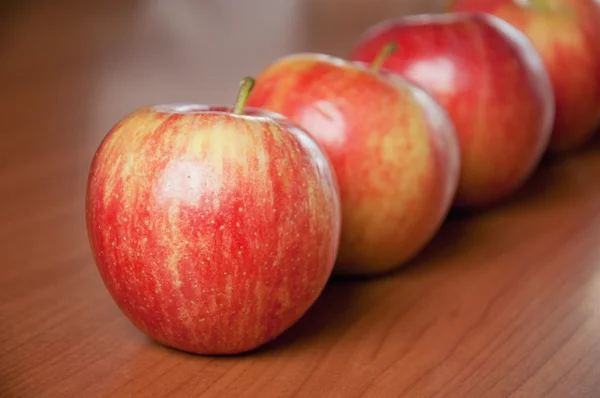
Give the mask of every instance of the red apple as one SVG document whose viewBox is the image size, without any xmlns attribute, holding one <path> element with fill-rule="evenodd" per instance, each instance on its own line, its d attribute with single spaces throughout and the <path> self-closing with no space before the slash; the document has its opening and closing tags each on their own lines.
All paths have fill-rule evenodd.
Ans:
<svg viewBox="0 0 600 398">
<path fill-rule="evenodd" d="M 491 16 L 465 13 L 443 15 L 435 14 L 406 17 L 383 22 L 364 33 L 351 55 L 352 60 L 370 62 L 387 43 L 396 42 L 400 49 L 385 60 L 383 67 L 400 74 L 428 91 L 443 105 L 454 122 L 460 142 L 462 161 L 461 177 L 455 203 L 456 207 L 476 207 L 492 205 L 509 196 L 523 184 L 536 168 L 548 144 L 554 115 L 554 103 L 550 81 L 539 56 L 525 36 L 507 23 Z"/>
<path fill-rule="evenodd" d="M 402 265 L 417 254 L 430 240 L 443 222 L 456 191 L 460 166 L 458 145 L 453 127 L 443 109 L 425 92 L 397 77 L 389 77 L 363 65 L 320 54 L 297 54 L 278 59 L 257 76 L 256 87 L 249 99 L 249 104 L 281 113 L 307 130 L 320 144 L 331 160 L 338 178 L 342 203 L 342 233 L 339 256 L 334 270 L 336 274 L 373 275 L 389 271 Z"/>
<path fill-rule="evenodd" d="M 486 12 L 501 18 L 525 33 L 541 55 L 552 82 L 556 104 L 555 124 L 550 144 L 551 151 L 566 151 L 580 147 L 589 140 L 599 126 L 600 118 L 600 8 L 595 0 L 456 0 L 450 8 L 455 11 L 463 11 Z"/>
<path fill-rule="evenodd" d="M 94 258 L 106 287 L 120 308 L 136 327 L 153 339 L 167 346 L 199 354 L 235 354 L 253 349 L 275 338 L 299 319 L 319 296 L 332 272 L 339 245 L 341 216 L 340 199 L 334 172 L 324 152 L 303 130 L 278 115 L 258 109 L 242 109 L 253 79 L 248 78 L 242 88 L 236 109 L 195 105 L 164 105 L 142 108 L 126 116 L 108 133 L 95 154 L 89 175 L 86 203 L 87 228 Z"/>
</svg>

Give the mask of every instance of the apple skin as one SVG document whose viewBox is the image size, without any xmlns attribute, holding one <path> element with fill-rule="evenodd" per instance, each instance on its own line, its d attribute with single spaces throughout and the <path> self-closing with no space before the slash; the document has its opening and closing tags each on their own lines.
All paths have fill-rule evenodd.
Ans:
<svg viewBox="0 0 600 398">
<path fill-rule="evenodd" d="M 151 338 L 167 346 L 198 354 L 236 354 L 252 350 L 275 338 L 299 319 L 319 296 L 332 272 L 339 245 L 341 230 L 341 208 L 338 187 L 331 164 L 317 143 L 305 132 L 280 116 L 261 110 L 247 109 L 243 115 L 233 114 L 226 108 L 174 104 L 143 108 L 127 115 L 107 134 L 94 156 L 89 174 L 86 201 L 87 228 L 94 258 L 106 287 L 119 307 L 135 326 Z"/>
<path fill-rule="evenodd" d="M 284 115 L 312 135 L 326 152 L 334 167 L 340 189 L 342 204 L 342 233 L 339 256 L 333 272 L 337 275 L 375 275 L 389 272 L 402 266 L 426 246 L 444 221 L 455 194 L 460 170 L 460 156 L 454 128 L 443 108 L 426 93 L 398 76 L 372 72 L 364 65 L 321 54 L 305 53 L 280 58 L 264 69 L 256 77 L 256 85 L 248 100 L 249 105 L 271 110 Z"/>
<path fill-rule="evenodd" d="M 485 12 L 503 19 L 527 35 L 542 58 L 551 79 L 556 103 L 556 114 L 553 132 L 549 147 L 552 152 L 564 152 L 576 149 L 584 145 L 598 129 L 600 121 L 600 5 L 592 0 L 538 0 L 530 1 L 500 0 L 455 0 L 449 10 L 456 11 Z"/>
<path fill-rule="evenodd" d="M 489 15 L 470 13 L 416 15 L 385 21 L 368 29 L 359 39 L 350 57 L 354 61 L 371 62 L 382 47 L 391 42 L 397 43 L 398 51 L 388 57 L 383 64 L 384 68 L 399 74 L 428 91 L 445 107 L 456 128 L 461 150 L 462 168 L 459 186 L 454 205 L 463 208 L 479 208 L 496 204 L 509 196 L 522 186 L 537 167 L 548 145 L 554 116 L 554 102 L 550 81 L 540 58 L 524 35 L 504 21 Z"/>
</svg>

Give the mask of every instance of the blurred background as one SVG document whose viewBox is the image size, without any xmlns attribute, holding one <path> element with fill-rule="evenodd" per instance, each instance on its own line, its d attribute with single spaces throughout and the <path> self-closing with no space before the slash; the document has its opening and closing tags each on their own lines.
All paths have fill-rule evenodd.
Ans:
<svg viewBox="0 0 600 398">
<path fill-rule="evenodd" d="M 255 74 L 278 57 L 294 52 L 305 51 L 325 52 L 345 57 L 361 32 L 370 25 L 386 18 L 406 14 L 435 11 L 441 4 L 441 0 L 244 0 L 98 1 L 2 1 L 0 11 L 2 16 L 0 50 L 0 72 L 3 96 L 10 99 L 15 109 L 24 109 L 23 102 L 51 113 L 72 109 L 83 123 L 80 133 L 69 138 L 90 139 L 95 144 L 102 133 L 125 112 L 145 104 L 178 101 L 192 101 L 204 103 L 229 103 L 233 101 L 240 78 L 248 74 Z M 6 116 L 14 113 L 5 108 Z"/>
</svg>

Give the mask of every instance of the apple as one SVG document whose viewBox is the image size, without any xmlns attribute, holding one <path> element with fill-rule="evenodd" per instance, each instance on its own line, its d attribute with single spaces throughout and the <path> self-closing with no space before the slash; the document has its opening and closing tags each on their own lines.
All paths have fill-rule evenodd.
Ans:
<svg viewBox="0 0 600 398">
<path fill-rule="evenodd" d="M 353 61 L 371 62 L 387 43 L 396 43 L 399 49 L 385 60 L 382 67 L 399 74 L 428 91 L 444 106 L 454 123 L 460 142 L 462 165 L 459 186 L 454 205 L 463 208 L 480 208 L 496 204 L 509 196 L 522 186 L 537 167 L 548 145 L 554 116 L 554 102 L 550 81 L 539 56 L 525 36 L 512 26 L 495 17 L 477 13 L 455 13 L 451 14 L 429 14 L 410 16 L 384 21 L 368 29 L 359 39 L 350 56 Z"/>
<path fill-rule="evenodd" d="M 104 284 L 118 306 L 134 325 L 149 337 L 166 346 L 197 354 L 237 354 L 254 349 L 274 339 L 298 320 L 317 299 L 331 274 L 337 254 L 341 231 L 341 204 L 334 171 L 325 153 L 306 132 L 281 116 L 264 110 L 243 107 L 254 80 L 248 77 L 243 81 L 236 108 L 185 104 L 166 104 L 141 108 L 124 117 L 108 132 L 94 155 L 89 173 L 86 200 L 86 217 L 91 249 Z"/>
<path fill-rule="evenodd" d="M 596 131 L 600 123 L 600 6 L 593 0 L 455 0 L 449 9 L 456 11 L 485 12 L 503 19 L 526 34 L 540 54 L 551 78 L 556 104 L 555 122 L 549 148 L 553 152 L 564 152 L 576 149 L 584 145 Z"/>
<path fill-rule="evenodd" d="M 337 275 L 377 275 L 397 269 L 417 254 L 432 238 L 444 220 L 454 197 L 460 169 L 460 156 L 454 128 L 443 108 L 422 90 L 400 78 L 378 70 L 381 61 L 374 62 L 373 66 L 350 62 L 324 54 L 302 53 L 279 58 L 262 70 L 256 77 L 256 86 L 248 101 L 249 105 L 277 112 L 304 128 L 324 149 L 332 163 L 338 180 L 342 205 L 342 229 L 339 255 L 333 272 Z M 380 56 L 385 57 L 394 49 L 382 50 Z"/>
</svg>

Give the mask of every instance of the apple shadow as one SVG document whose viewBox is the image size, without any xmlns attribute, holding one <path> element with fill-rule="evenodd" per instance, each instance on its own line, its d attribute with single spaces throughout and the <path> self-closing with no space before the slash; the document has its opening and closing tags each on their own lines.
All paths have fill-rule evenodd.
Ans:
<svg viewBox="0 0 600 398">
<path fill-rule="evenodd" d="M 483 215 L 509 211 L 516 208 L 523 208 L 531 206 L 535 206 L 541 202 L 545 202 L 550 198 L 559 193 L 562 186 L 561 181 L 563 174 L 560 167 L 564 160 L 545 158 L 539 166 L 522 186 L 512 194 L 497 202 L 484 207 L 472 209 L 453 209 L 450 216 L 456 219 L 466 219 Z"/>
<path fill-rule="evenodd" d="M 570 200 L 575 193 L 576 188 L 571 184 L 572 174 L 567 172 L 566 167 L 571 160 L 571 156 L 545 159 L 522 187 L 510 196 L 494 204 L 487 206 L 473 209 L 459 208 L 452 208 L 440 228 L 430 242 L 411 260 L 401 267 L 381 276 L 398 275 L 402 276 L 433 272 L 438 268 L 461 267 L 466 268 L 472 266 L 462 261 L 458 261 L 465 252 L 473 251 L 472 244 L 484 238 L 491 231 L 486 225 L 490 219 L 508 217 L 519 217 L 519 214 L 543 206 L 555 206 Z M 597 141 L 595 150 L 591 147 L 584 150 L 596 153 L 600 147 L 600 140 Z"/>
<path fill-rule="evenodd" d="M 575 154 L 580 153 L 586 154 L 590 152 L 597 153 L 600 148 L 600 126 L 587 142 L 583 143 L 580 149 L 574 151 Z"/>
<path fill-rule="evenodd" d="M 600 151 L 600 130 L 598 130 L 592 138 L 589 143 L 589 145 L 584 148 L 584 151 L 593 151 L 596 153 Z"/>
<path fill-rule="evenodd" d="M 431 245 L 412 261 L 403 266 L 388 272 L 374 275 L 333 275 L 323 293 L 309 311 L 293 326 L 275 340 L 249 354 L 259 356 L 269 356 L 281 351 L 289 352 L 300 351 L 307 347 L 315 347 L 315 343 L 334 345 L 348 330 L 371 312 L 374 300 L 383 290 L 393 288 L 396 301 L 405 308 L 400 312 L 410 311 L 423 296 L 425 289 L 435 279 L 441 279 L 437 271 L 448 268 L 447 258 L 453 257 L 458 258 L 471 242 L 472 238 L 462 239 L 462 243 L 457 244 L 456 236 L 465 236 L 470 224 L 466 221 L 458 220 L 444 224 L 439 234 L 435 236 Z M 465 266 L 459 262 L 454 261 L 451 266 Z"/>
<path fill-rule="evenodd" d="M 549 153 L 545 155 L 537 169 L 529 179 L 515 194 L 508 198 L 502 206 L 506 209 L 523 208 L 546 205 L 552 205 L 562 203 L 569 200 L 575 195 L 578 188 L 578 182 L 576 170 L 579 163 L 589 157 L 594 157 L 600 155 L 600 139 L 595 138 L 586 145 L 576 150 L 567 153 L 559 154 L 553 154 Z"/>
<path fill-rule="evenodd" d="M 271 355 L 283 350 L 300 350 L 304 347 L 312 345 L 318 340 L 334 340 L 342 334 L 348 326 L 363 316 L 365 308 L 362 304 L 372 286 L 366 281 L 343 281 L 331 279 L 319 297 L 310 309 L 293 325 L 279 337 L 254 351 L 254 356 Z"/>
<path fill-rule="evenodd" d="M 425 269 L 460 265 L 466 266 L 459 261 L 450 261 L 456 259 L 466 250 L 472 250 L 473 243 L 485 238 L 490 232 L 490 228 L 486 225 L 491 220 L 500 220 L 504 218 L 517 218 L 528 215 L 532 209 L 546 211 L 551 214 L 553 208 L 560 208 L 565 206 L 577 195 L 581 188 L 581 182 L 577 175 L 578 164 L 589 157 L 597 157 L 600 153 L 600 133 L 586 145 L 578 150 L 563 154 L 549 154 L 544 157 L 538 167 L 524 184 L 510 196 L 494 204 L 484 207 L 474 209 L 452 208 L 443 224 L 438 232 L 426 247 L 411 261 L 395 272 L 400 273 L 421 272 Z"/>
<path fill-rule="evenodd" d="M 589 145 L 588 145 L 584 148 L 584 152 L 586 150 L 591 150 L 596 151 L 600 150 L 600 129 L 598 129 L 594 135 L 590 140 Z"/>
<path fill-rule="evenodd" d="M 330 279 L 323 291 L 314 303 L 300 319 L 280 335 L 269 342 L 250 351 L 234 354 L 224 354 L 202 355 L 189 352 L 165 345 L 150 338 L 142 333 L 142 337 L 146 339 L 146 344 L 154 349 L 165 350 L 171 355 L 175 355 L 184 358 L 199 358 L 222 361 L 278 355 L 282 351 L 288 352 L 302 349 L 324 339 L 333 340 L 344 332 L 348 325 L 359 319 L 365 313 L 364 298 L 373 287 L 366 281 L 345 281 Z"/>
</svg>

